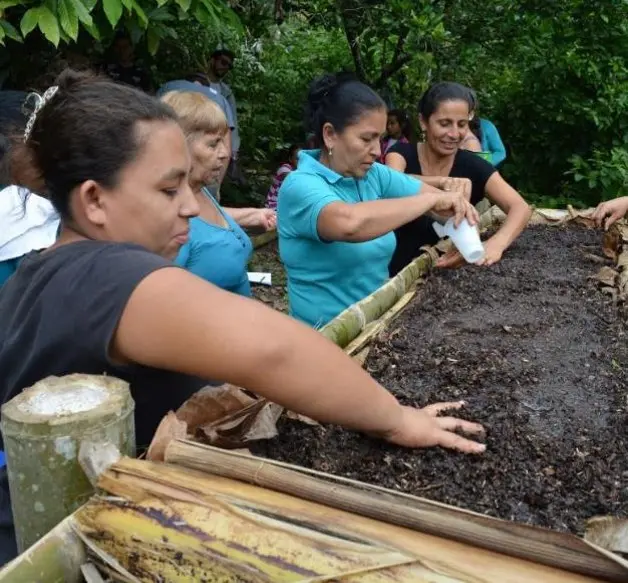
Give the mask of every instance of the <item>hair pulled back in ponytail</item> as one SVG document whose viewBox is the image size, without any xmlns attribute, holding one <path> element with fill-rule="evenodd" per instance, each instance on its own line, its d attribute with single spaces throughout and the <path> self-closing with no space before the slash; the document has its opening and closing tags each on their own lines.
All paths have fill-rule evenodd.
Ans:
<svg viewBox="0 0 628 583">
<path fill-rule="evenodd" d="M 138 132 L 137 123 L 142 122 L 176 120 L 176 114 L 169 106 L 138 90 L 89 73 L 81 73 L 68 69 L 56 79 L 58 89 L 36 114 L 28 139 L 16 140 L 11 151 L 11 182 L 48 197 L 62 217 L 69 217 L 70 195 L 75 187 L 88 180 L 94 180 L 108 189 L 116 185 L 120 171 L 135 158 L 142 144 L 142 133 Z"/>
<path fill-rule="evenodd" d="M 363 114 L 374 110 L 386 108 L 385 103 L 375 91 L 365 84 L 359 81 L 351 73 L 340 73 L 338 74 L 326 74 L 316 79 L 311 83 L 308 94 L 305 115 L 306 128 L 314 134 L 318 142 L 322 143 L 323 126 L 328 123 L 332 125 L 336 132 L 342 133 L 345 128 L 355 123 Z"/>
</svg>

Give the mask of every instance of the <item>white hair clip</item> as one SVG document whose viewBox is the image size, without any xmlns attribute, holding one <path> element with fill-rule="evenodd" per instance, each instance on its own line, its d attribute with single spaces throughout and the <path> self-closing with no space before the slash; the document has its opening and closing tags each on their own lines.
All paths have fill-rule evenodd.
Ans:
<svg viewBox="0 0 628 583">
<path fill-rule="evenodd" d="M 27 101 L 34 97 L 35 103 L 35 107 L 27 122 L 24 134 L 24 142 L 26 142 L 30 136 L 38 113 L 52 98 L 58 90 L 58 86 L 52 86 L 46 90 L 42 96 L 36 93 L 29 94 L 26 99 Z"/>
</svg>

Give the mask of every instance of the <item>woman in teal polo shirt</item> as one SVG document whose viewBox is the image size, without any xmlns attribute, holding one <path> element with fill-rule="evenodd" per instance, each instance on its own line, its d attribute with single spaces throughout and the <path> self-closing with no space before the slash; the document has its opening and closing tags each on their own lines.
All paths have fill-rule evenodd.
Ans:
<svg viewBox="0 0 628 583">
<path fill-rule="evenodd" d="M 383 284 L 388 277 L 388 265 L 395 248 L 394 229 L 430 211 L 445 215 L 454 215 L 457 223 L 466 218 L 474 225 L 477 221 L 477 213 L 461 192 L 444 192 L 376 162 L 380 155 L 380 139 L 386 130 L 387 111 L 383 100 L 369 87 L 346 75 L 326 75 L 314 81 L 310 89 L 307 107 L 308 121 L 323 150 L 301 151 L 297 168 L 285 180 L 280 190 L 278 209 L 279 251 L 287 273 L 290 311 L 293 316 L 315 327 L 320 327 L 351 305 L 367 296 Z"/>
</svg>

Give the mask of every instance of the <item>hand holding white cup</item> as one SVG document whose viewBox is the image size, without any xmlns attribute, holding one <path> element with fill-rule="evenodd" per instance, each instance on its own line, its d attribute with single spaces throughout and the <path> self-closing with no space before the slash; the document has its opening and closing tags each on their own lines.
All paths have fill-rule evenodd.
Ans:
<svg viewBox="0 0 628 583">
<path fill-rule="evenodd" d="M 484 258 L 485 252 L 477 227 L 470 225 L 467 219 L 463 219 L 456 228 L 453 218 L 449 218 L 443 226 L 437 222 L 433 222 L 433 227 L 440 238 L 449 237 L 452 241 L 467 263 L 476 263 L 480 261 Z"/>
</svg>

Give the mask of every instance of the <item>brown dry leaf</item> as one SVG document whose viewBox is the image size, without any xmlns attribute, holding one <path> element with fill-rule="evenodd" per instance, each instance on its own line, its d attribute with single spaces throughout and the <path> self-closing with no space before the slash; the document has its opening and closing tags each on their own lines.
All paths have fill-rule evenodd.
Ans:
<svg viewBox="0 0 628 583">
<path fill-rule="evenodd" d="M 279 418 L 283 411 L 283 407 L 269 402 L 264 399 L 260 399 L 237 411 L 231 413 L 221 418 L 198 427 L 196 434 L 197 438 L 211 445 L 228 449 L 237 449 L 242 448 L 250 442 L 275 437 L 278 433 L 276 425 Z"/>
<path fill-rule="evenodd" d="M 298 421 L 311 426 L 320 426 L 319 422 L 304 415 L 300 414 L 290 411 L 286 410 L 286 417 L 290 419 Z"/>
<path fill-rule="evenodd" d="M 616 270 L 608 266 L 603 266 L 598 272 L 595 276 L 591 276 L 590 279 L 593 279 L 601 283 L 602 285 L 610 287 L 614 287 L 617 279 L 618 273 Z"/>
<path fill-rule="evenodd" d="M 161 421 L 157 429 L 146 454 L 146 458 L 151 461 L 164 461 L 164 457 L 165 451 L 169 443 L 174 439 L 184 439 L 187 435 L 187 423 L 179 419 L 173 411 L 170 411 Z"/>
<path fill-rule="evenodd" d="M 622 246 L 622 235 L 620 227 L 616 224 L 613 224 L 609 230 L 604 233 L 603 240 L 603 251 L 605 256 L 615 261 L 617 260 Z"/>
<path fill-rule="evenodd" d="M 604 516 L 590 518 L 586 524 L 584 539 L 603 548 L 613 552 L 628 553 L 628 520 L 610 516 Z"/>
<path fill-rule="evenodd" d="M 238 411 L 258 401 L 245 393 L 241 388 L 228 384 L 217 386 L 209 386 L 201 389 L 191 397 L 178 409 L 176 414 L 179 419 L 187 423 L 191 433 L 195 432 L 197 428 L 220 419 L 234 412 Z"/>
</svg>

